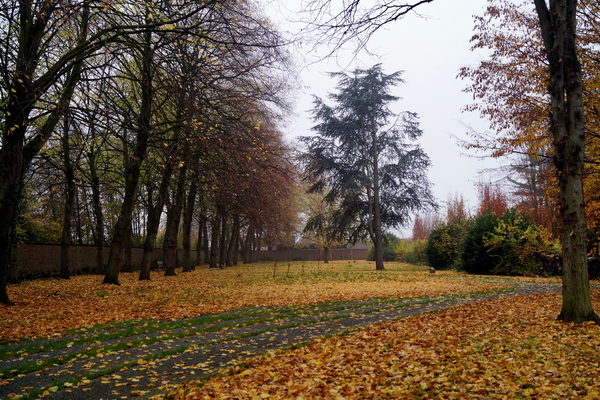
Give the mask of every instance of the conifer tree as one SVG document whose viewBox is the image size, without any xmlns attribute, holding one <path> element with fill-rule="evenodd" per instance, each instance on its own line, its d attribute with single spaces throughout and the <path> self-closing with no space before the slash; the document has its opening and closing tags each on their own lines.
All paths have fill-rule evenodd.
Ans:
<svg viewBox="0 0 600 400">
<path fill-rule="evenodd" d="M 414 141 L 421 136 L 417 115 L 411 112 L 393 113 L 389 106 L 400 98 L 391 93 L 392 88 L 402 82 L 401 72 L 384 75 L 381 65 L 378 64 L 367 70 L 356 69 L 350 76 L 342 72 L 330 74 L 338 79 L 337 92 L 329 96 L 335 105 L 329 106 L 319 98 L 315 98 L 313 113 L 316 124 L 312 129 L 317 135 L 300 138 L 308 146 L 305 155 L 305 171 L 307 179 L 312 182 L 308 192 L 326 192 L 324 201 L 330 204 L 338 204 L 338 209 L 330 215 L 332 229 L 330 234 L 352 242 L 363 236 L 368 236 L 372 242 L 375 250 L 376 269 L 384 269 L 382 248 L 384 231 L 389 228 L 399 228 L 407 224 L 413 211 L 423 208 L 432 208 L 434 203 L 426 173 L 430 163 L 426 154 Z"/>
</svg>

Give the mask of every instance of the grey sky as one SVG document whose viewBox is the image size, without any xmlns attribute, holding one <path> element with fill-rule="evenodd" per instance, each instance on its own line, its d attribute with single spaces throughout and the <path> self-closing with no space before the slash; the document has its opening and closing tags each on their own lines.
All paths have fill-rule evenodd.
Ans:
<svg viewBox="0 0 600 400">
<path fill-rule="evenodd" d="M 403 70 L 405 83 L 398 88 L 396 94 L 402 98 L 396 105 L 395 111 L 412 111 L 419 114 L 423 135 L 420 142 L 433 163 L 428 175 L 433 185 L 433 192 L 442 207 L 448 195 L 456 192 L 463 195 L 471 208 L 477 205 L 476 183 L 487 177 L 477 174 L 482 170 L 499 166 L 499 161 L 487 159 L 482 160 L 466 156 L 453 136 L 464 138 L 467 124 L 478 131 L 486 131 L 489 125 L 476 114 L 463 112 L 463 107 L 473 102 L 471 95 L 462 92 L 468 82 L 456 78 L 460 67 L 475 64 L 486 55 L 481 52 L 471 52 L 469 40 L 473 34 L 473 15 L 484 13 L 486 0 L 451 1 L 447 0 L 436 0 L 419 8 L 420 14 L 426 18 L 410 15 L 398 21 L 375 35 L 370 43 L 370 49 L 376 52 L 380 57 L 372 57 L 362 52 L 353 62 L 350 50 L 340 53 L 337 58 L 330 58 L 305 68 L 302 73 L 303 88 L 296 105 L 297 116 L 291 120 L 286 129 L 286 135 L 291 138 L 309 133 L 312 123 L 307 112 L 311 107 L 312 95 L 325 98 L 328 92 L 334 91 L 335 81 L 325 73 L 339 71 L 345 68 L 350 71 L 357 67 L 369 67 L 381 61 L 386 73 Z M 299 59 L 305 59 L 301 49 L 297 49 Z M 401 233 L 410 234 L 410 226 Z M 282 23 L 281 28 L 286 29 L 286 24 Z"/>
</svg>

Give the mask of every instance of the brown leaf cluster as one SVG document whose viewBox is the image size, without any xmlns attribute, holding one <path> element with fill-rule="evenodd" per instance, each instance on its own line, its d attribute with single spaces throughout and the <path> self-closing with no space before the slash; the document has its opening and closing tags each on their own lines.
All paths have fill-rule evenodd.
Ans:
<svg viewBox="0 0 600 400">
<path fill-rule="evenodd" d="M 120 276 L 121 286 L 101 284 L 102 277 L 91 275 L 75 276 L 68 280 L 54 279 L 43 279 L 8 286 L 9 296 L 17 304 L 13 306 L 0 305 L 0 339 L 20 339 L 33 336 L 39 337 L 62 334 L 68 329 L 88 327 L 106 322 L 149 318 L 173 320 L 210 313 L 217 313 L 239 308 L 260 306 L 271 307 L 377 297 L 410 297 L 472 292 L 490 290 L 504 285 L 470 280 L 458 280 L 452 275 L 431 277 L 425 273 L 386 271 L 385 275 L 373 273 L 372 266 L 353 266 L 369 279 L 360 278 L 354 281 L 339 281 L 339 275 L 332 274 L 345 264 L 341 263 L 329 265 L 327 272 L 322 265 L 315 275 L 319 279 L 307 280 L 311 267 L 315 273 L 318 267 L 308 264 L 300 270 L 300 264 L 295 265 L 288 271 L 282 266 L 276 274 L 283 275 L 290 274 L 289 280 L 273 279 L 273 264 L 259 264 L 222 270 L 199 269 L 173 277 L 166 277 L 160 272 L 153 272 L 150 281 L 137 281 L 137 274 L 125 273 Z M 344 268 L 343 273 L 353 273 Z"/>
<path fill-rule="evenodd" d="M 389 323 L 381 323 L 346 336 L 318 340 L 303 348 L 272 354 L 252 360 L 246 368 L 230 369 L 223 375 L 210 380 L 200 387 L 188 384 L 178 390 L 176 400 L 221 399 L 382 399 L 386 398 L 417 399 L 508 399 L 527 398 L 550 399 L 600 399 L 600 352 L 600 329 L 594 324 L 568 324 L 557 321 L 561 299 L 559 293 L 540 295 L 521 296 L 470 304 L 435 313 L 416 316 Z M 593 298 L 596 309 L 600 308 L 600 291 L 595 290 Z"/>
</svg>

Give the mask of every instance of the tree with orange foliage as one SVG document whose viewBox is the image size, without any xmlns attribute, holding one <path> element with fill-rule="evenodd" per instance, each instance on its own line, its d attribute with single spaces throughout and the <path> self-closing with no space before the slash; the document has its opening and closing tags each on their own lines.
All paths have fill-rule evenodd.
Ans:
<svg viewBox="0 0 600 400">
<path fill-rule="evenodd" d="M 478 197 L 479 203 L 477 213 L 479 215 L 490 212 L 499 217 L 503 215 L 508 209 L 508 198 L 499 185 L 490 183 L 478 183 Z"/>
<path fill-rule="evenodd" d="M 426 239 L 429 235 L 430 229 L 426 226 L 426 217 L 420 216 L 422 215 L 417 215 L 414 221 L 412 233 L 412 240 L 418 240 L 418 239 L 422 240 Z"/>
<path fill-rule="evenodd" d="M 466 107 L 465 111 L 476 111 L 489 120 L 494 134 L 470 132 L 468 141 L 462 142 L 466 148 L 479 150 L 493 157 L 516 155 L 517 160 L 509 180 L 513 183 L 523 211 L 527 211 L 532 219 L 555 233 L 561 224 L 554 217 L 558 193 L 557 172 L 552 162 L 554 158 L 554 149 L 549 131 L 550 99 L 547 91 L 549 65 L 540 32 L 538 18 L 532 3 L 526 2 L 519 4 L 506 0 L 491 0 L 484 15 L 475 16 L 475 34 L 472 39 L 472 50 L 484 49 L 491 50 L 489 57 L 476 65 L 463 67 L 458 76 L 472 81 L 464 90 L 472 95 L 476 102 Z M 597 67 L 598 51 L 596 44 L 600 35 L 599 6 L 591 2 L 580 2 L 577 42 L 581 65 L 584 70 L 583 92 L 586 118 L 586 158 L 584 188 L 588 226 L 595 228 L 600 227 L 600 198 L 596 196 L 600 176 L 597 164 L 600 145 L 600 126 L 598 84 L 600 71 Z"/>
<path fill-rule="evenodd" d="M 469 211 L 467 208 L 464 198 L 462 194 L 455 193 L 448 196 L 446 203 L 446 222 L 449 223 L 460 221 L 463 221 L 469 218 Z"/>
<path fill-rule="evenodd" d="M 475 142 L 472 147 L 487 148 L 493 156 L 508 154 L 524 145 L 527 154 L 536 154 L 553 157 L 559 189 L 559 207 L 562 227 L 561 236 L 563 263 L 563 304 L 559 319 L 578 322 L 590 320 L 600 322 L 591 305 L 586 252 L 587 231 L 584 204 L 584 165 L 586 144 L 595 138 L 585 132 L 600 132 L 594 124 L 598 122 L 595 97 L 589 94 L 597 91 L 595 81 L 600 71 L 596 68 L 587 68 L 590 60 L 597 59 L 598 5 L 591 2 L 579 2 L 572 0 L 534 0 L 535 11 L 532 12 L 507 1 L 492 1 L 485 16 L 477 19 L 476 28 L 480 33 L 473 37 L 476 48 L 489 48 L 493 50 L 491 60 L 482 62 L 479 69 L 464 68 L 460 76 L 472 78 L 474 83 L 468 90 L 484 103 L 471 107 L 488 116 L 499 138 Z M 590 118 L 587 127 L 583 116 L 589 111 Z M 584 107 L 584 94 L 590 101 Z M 497 25 L 489 21 L 501 21 Z"/>
</svg>

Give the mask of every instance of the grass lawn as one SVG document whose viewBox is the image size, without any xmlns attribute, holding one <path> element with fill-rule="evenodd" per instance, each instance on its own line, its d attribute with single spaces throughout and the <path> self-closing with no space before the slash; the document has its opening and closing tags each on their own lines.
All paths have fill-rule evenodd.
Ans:
<svg viewBox="0 0 600 400">
<path fill-rule="evenodd" d="M 507 298 L 469 304 L 447 310 L 410 317 L 337 336 L 317 340 L 299 348 L 274 352 L 227 369 L 207 381 L 187 382 L 177 387 L 169 397 L 179 400 L 208 399 L 521 399 L 600 399 L 600 328 L 592 324 L 567 324 L 556 321 L 561 305 L 560 292 Z M 560 283 L 559 279 L 474 277 L 451 271 L 440 271 L 430 275 L 426 267 L 387 262 L 385 271 L 374 271 L 374 263 L 336 261 L 328 264 L 314 262 L 262 263 L 212 270 L 201 268 L 173 277 L 165 277 L 159 272 L 153 272 L 151 281 L 137 281 L 137 274 L 121 274 L 121 286 L 101 284 L 102 276 L 74 276 L 70 280 L 44 279 L 9 286 L 9 293 L 16 306 L 0 306 L 0 340 L 9 343 L 35 337 L 49 337 L 127 324 L 134 326 L 144 319 L 169 321 L 233 310 L 311 304 L 359 299 L 422 297 L 503 290 L 512 281 L 526 281 Z M 594 289 L 593 298 L 595 309 L 600 311 L 600 290 Z"/>
<path fill-rule="evenodd" d="M 129 320 L 150 319 L 172 320 L 248 307 L 281 306 L 382 297 L 412 297 L 486 291 L 502 287 L 501 284 L 468 279 L 455 279 L 463 276 L 453 271 L 429 274 L 426 267 L 395 263 L 386 263 L 387 271 L 374 271 L 374 263 L 362 262 L 335 261 L 325 264 L 321 262 L 259 263 L 222 269 L 197 268 L 194 272 L 180 273 L 174 277 L 165 277 L 162 272 L 153 272 L 150 281 L 137 281 L 138 273 L 121 273 L 119 286 L 102 284 L 102 276 L 94 275 L 73 276 L 68 280 L 53 278 L 30 281 L 8 287 L 9 297 L 17 304 L 13 306 L 0 305 L 0 340 L 20 340 L 24 338 L 60 335 L 77 328 L 87 328 L 97 325 Z"/>
</svg>

